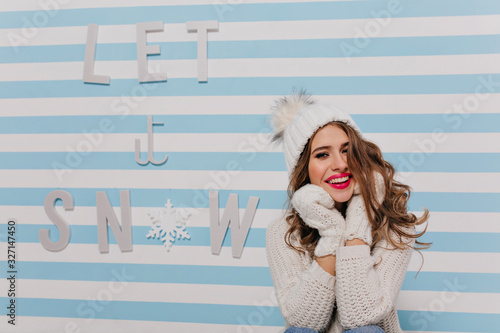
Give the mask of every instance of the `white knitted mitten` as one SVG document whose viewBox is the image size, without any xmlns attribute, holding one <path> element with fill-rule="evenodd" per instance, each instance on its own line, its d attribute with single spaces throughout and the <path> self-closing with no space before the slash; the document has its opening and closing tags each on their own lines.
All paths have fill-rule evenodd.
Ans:
<svg viewBox="0 0 500 333">
<path fill-rule="evenodd" d="M 337 247 L 344 243 L 343 236 L 346 222 L 342 215 L 334 206 L 335 203 L 329 194 L 322 188 L 313 184 L 306 184 L 294 193 L 291 201 L 292 205 L 303 220 L 310 227 L 318 230 L 321 237 L 316 245 L 315 252 L 316 257 L 322 257 L 331 254 L 335 255 Z"/>
<path fill-rule="evenodd" d="M 346 227 L 344 237 L 345 241 L 354 239 L 355 238 L 362 240 L 368 245 L 372 245 L 372 227 L 369 221 L 365 205 L 359 190 L 359 184 L 356 182 L 354 189 L 353 195 L 349 201 L 346 212 Z M 384 198 L 385 193 L 385 189 L 383 177 L 380 173 L 374 172 L 375 185 L 376 191 L 376 199 L 379 204 L 381 204 Z"/>
</svg>

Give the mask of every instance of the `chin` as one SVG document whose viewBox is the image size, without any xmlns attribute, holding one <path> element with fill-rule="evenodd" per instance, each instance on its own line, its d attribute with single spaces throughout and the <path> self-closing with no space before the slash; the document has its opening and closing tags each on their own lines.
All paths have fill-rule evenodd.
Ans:
<svg viewBox="0 0 500 333">
<path fill-rule="evenodd" d="M 348 201 L 352 196 L 352 195 L 347 196 L 345 195 L 338 195 L 336 196 L 332 196 L 332 199 L 336 202 L 338 202 L 343 203 Z"/>
<path fill-rule="evenodd" d="M 327 191 L 335 202 L 343 203 L 348 201 L 352 196 L 353 194 L 353 189 L 351 188 L 349 188 L 342 192 L 336 190 L 333 192 L 332 193 L 332 189 L 327 189 Z"/>
</svg>

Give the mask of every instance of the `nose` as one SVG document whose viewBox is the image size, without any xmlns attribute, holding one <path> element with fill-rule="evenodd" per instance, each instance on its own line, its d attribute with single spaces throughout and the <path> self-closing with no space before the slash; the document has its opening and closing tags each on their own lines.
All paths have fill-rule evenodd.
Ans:
<svg viewBox="0 0 500 333">
<path fill-rule="evenodd" d="M 337 153 L 332 155 L 331 163 L 330 168 L 333 170 L 331 171 L 343 172 L 347 170 L 348 168 L 347 160 L 344 158 L 346 157 L 339 153 Z"/>
</svg>

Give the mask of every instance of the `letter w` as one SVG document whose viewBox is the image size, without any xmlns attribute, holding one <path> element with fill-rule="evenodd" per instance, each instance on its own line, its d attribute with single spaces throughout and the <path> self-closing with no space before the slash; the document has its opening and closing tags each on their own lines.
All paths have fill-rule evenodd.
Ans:
<svg viewBox="0 0 500 333">
<path fill-rule="evenodd" d="M 238 194 L 230 193 L 221 221 L 219 221 L 219 208 L 218 191 L 209 191 L 210 232 L 212 254 L 219 254 L 221 249 L 224 238 L 230 223 L 231 223 L 231 236 L 232 256 L 236 258 L 240 258 L 242 253 L 245 241 L 253 220 L 259 198 L 257 197 L 250 197 L 241 223 L 241 225 L 239 219 Z"/>
</svg>

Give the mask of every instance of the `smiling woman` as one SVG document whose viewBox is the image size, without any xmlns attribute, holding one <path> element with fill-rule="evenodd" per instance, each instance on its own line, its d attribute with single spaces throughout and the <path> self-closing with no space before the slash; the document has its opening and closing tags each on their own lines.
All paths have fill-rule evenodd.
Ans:
<svg viewBox="0 0 500 333">
<path fill-rule="evenodd" d="M 356 182 L 352 178 L 352 174 L 348 171 L 347 156 L 347 147 L 349 143 L 347 135 L 340 127 L 330 124 L 320 129 L 312 138 L 310 160 L 308 166 L 308 171 L 311 183 L 321 187 L 330 195 L 335 202 L 338 210 L 342 209 L 342 203 L 346 202 L 352 194 L 352 190 Z"/>
<path fill-rule="evenodd" d="M 378 146 L 364 139 L 360 130 L 350 116 L 334 106 L 314 103 L 304 92 L 277 101 L 273 113 L 274 140 L 282 142 L 289 174 L 288 207 L 283 217 L 272 222 L 267 229 L 266 246 L 269 265 L 279 305 L 288 327 L 287 332 L 313 332 L 318 331 L 360 333 L 379 332 L 402 333 L 395 305 L 413 249 L 419 250 L 430 244 L 416 241 L 426 232 L 416 233 L 415 226 L 424 223 L 428 218 L 428 211 L 419 219 L 407 210 L 410 187 L 394 180 L 395 171 L 391 164 L 385 161 Z M 425 246 L 415 248 L 415 243 Z"/>
</svg>

